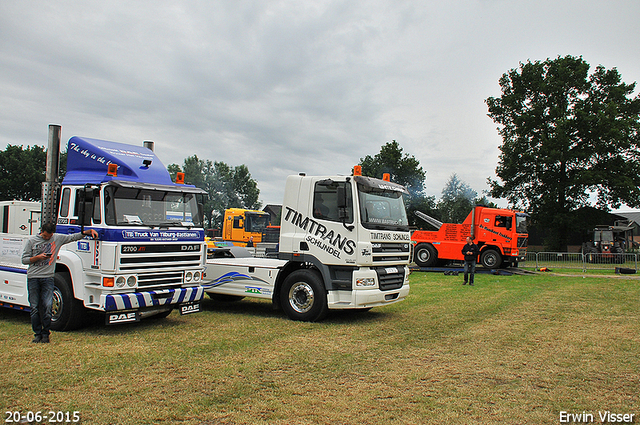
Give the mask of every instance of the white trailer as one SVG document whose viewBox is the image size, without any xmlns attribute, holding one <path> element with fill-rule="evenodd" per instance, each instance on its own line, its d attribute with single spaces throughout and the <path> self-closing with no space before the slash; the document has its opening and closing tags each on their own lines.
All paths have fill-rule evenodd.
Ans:
<svg viewBox="0 0 640 425">
<path fill-rule="evenodd" d="M 12 200 L 14 201 L 0 201 L 0 213 L 1 233 L 27 235 L 37 234 L 41 225 L 41 204 L 37 202 Z"/>
</svg>

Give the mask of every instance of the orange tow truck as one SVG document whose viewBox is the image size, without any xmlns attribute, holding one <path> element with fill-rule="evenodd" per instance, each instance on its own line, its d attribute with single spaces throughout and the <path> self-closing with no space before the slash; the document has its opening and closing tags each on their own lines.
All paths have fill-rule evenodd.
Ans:
<svg viewBox="0 0 640 425">
<path fill-rule="evenodd" d="M 528 237 L 527 228 L 527 222 L 528 214 L 512 210 L 475 206 L 462 224 L 448 223 L 443 223 L 419 211 L 415 213 L 438 230 L 431 231 L 417 230 L 412 233 L 411 240 L 414 245 L 414 262 L 421 267 L 433 267 L 446 262 L 465 260 L 461 251 L 466 242 L 466 238 L 470 235 L 480 250 L 479 263 L 486 268 L 496 268 L 512 266 L 517 267 L 519 261 L 525 261 Z"/>
</svg>

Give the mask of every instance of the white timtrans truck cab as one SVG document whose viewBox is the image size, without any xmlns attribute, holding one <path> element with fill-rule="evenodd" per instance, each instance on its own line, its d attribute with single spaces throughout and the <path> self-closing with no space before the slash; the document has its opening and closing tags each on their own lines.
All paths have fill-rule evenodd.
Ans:
<svg viewBox="0 0 640 425">
<path fill-rule="evenodd" d="M 59 146 L 59 126 L 52 126 L 47 163 L 47 180 L 43 185 L 43 203 L 33 203 L 18 215 L 23 218 L 42 215 L 42 222 L 56 221 L 58 233 L 73 234 L 89 228 L 96 230 L 99 236 L 97 240 L 86 238 L 64 245 L 59 252 L 55 275 L 52 329 L 60 331 L 73 329 L 82 325 L 87 309 L 105 313 L 107 324 L 133 322 L 150 315 L 165 316 L 179 306 L 181 314 L 199 311 L 199 305 L 205 290 L 200 284 L 205 271 L 206 253 L 202 215 L 202 195 L 206 192 L 193 186 L 173 182 L 167 170 L 153 152 L 151 142 L 145 142 L 147 148 L 74 136 L 68 143 L 67 171 L 61 186 L 57 181 Z M 0 239 L 0 306 L 29 311 L 26 266 L 20 263 L 24 244 L 30 233 L 38 233 L 39 227 L 28 232 L 2 233 Z M 8 203 L 7 212 L 14 208 Z"/>
<path fill-rule="evenodd" d="M 403 300 L 409 293 L 410 236 L 403 196 L 408 193 L 404 187 L 389 181 L 361 176 L 357 167 L 353 176 L 312 177 L 303 175 L 287 177 L 282 213 L 279 246 L 279 259 L 261 258 L 210 258 L 207 263 L 207 280 L 204 284 L 206 292 L 213 298 L 235 298 L 247 296 L 270 299 L 293 320 L 312 321 L 322 320 L 330 309 L 367 309 Z"/>
</svg>

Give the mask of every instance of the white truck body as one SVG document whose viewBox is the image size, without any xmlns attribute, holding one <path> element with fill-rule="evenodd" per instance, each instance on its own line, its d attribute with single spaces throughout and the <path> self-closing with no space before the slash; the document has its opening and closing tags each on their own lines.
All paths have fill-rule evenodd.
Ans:
<svg viewBox="0 0 640 425">
<path fill-rule="evenodd" d="M 37 233 L 41 225 L 41 206 L 39 202 L 21 201 L 14 200 L 0 202 L 0 216 L 1 232 L 9 234 L 31 235 Z"/>
<path fill-rule="evenodd" d="M 88 237 L 61 246 L 56 264 L 52 325 L 52 330 L 68 330 L 82 326 L 86 309 L 104 313 L 107 324 L 133 322 L 150 315 L 167 315 L 176 307 L 183 314 L 198 312 L 204 289 L 200 284 L 205 271 L 206 249 L 198 199 L 204 191 L 188 185 L 173 183 L 165 167 L 149 148 L 75 137 L 69 140 L 67 172 L 61 186 L 61 194 L 55 218 L 58 233 L 74 234 L 84 229 L 93 229 L 100 235 L 96 241 Z M 0 306 L 28 311 L 27 266 L 22 264 L 21 257 L 26 239 L 39 231 L 39 225 L 22 234 L 0 233 Z M 24 209 L 7 228 L 14 229 L 28 217 L 35 217 L 41 209 L 41 203 L 24 203 L 2 202 L 0 208 L 18 206 Z"/>
<path fill-rule="evenodd" d="M 366 309 L 403 300 L 409 292 L 410 235 L 402 196 L 407 190 L 402 186 L 386 181 L 359 176 L 306 177 L 302 175 L 287 177 L 282 213 L 279 249 L 279 259 L 257 258 L 211 258 L 207 260 L 206 292 L 213 296 L 219 295 L 270 299 L 284 310 L 291 319 L 312 321 L 321 320 L 329 309 Z"/>
</svg>

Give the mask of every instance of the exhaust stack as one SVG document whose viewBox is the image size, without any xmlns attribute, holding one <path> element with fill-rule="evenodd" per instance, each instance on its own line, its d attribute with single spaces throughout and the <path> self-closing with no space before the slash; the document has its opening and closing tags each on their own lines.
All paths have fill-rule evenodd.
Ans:
<svg viewBox="0 0 640 425">
<path fill-rule="evenodd" d="M 60 146 L 61 134 L 61 125 L 50 124 L 49 129 L 45 176 L 45 180 L 42 184 L 42 206 L 41 223 L 56 223 L 57 219 L 58 196 L 60 185 L 58 181 L 59 177 Z"/>
</svg>

